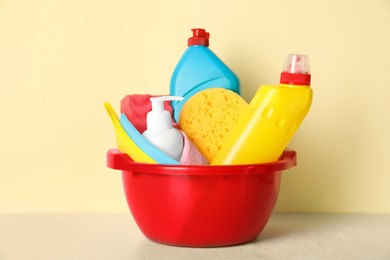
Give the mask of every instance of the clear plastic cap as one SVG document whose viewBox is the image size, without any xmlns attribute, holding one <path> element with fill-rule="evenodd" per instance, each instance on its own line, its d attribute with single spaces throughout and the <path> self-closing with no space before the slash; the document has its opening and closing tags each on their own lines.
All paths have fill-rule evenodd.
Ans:
<svg viewBox="0 0 390 260">
<path fill-rule="evenodd" d="M 311 80 L 310 71 L 309 58 L 307 55 L 297 54 L 288 54 L 284 64 L 284 67 L 282 72 L 281 77 L 280 83 L 285 84 L 310 86 L 310 78 Z"/>
<path fill-rule="evenodd" d="M 309 58 L 307 55 L 295 54 L 288 54 L 287 58 L 286 58 L 283 70 L 283 72 L 285 72 L 297 74 L 309 74 L 310 72 Z"/>
</svg>

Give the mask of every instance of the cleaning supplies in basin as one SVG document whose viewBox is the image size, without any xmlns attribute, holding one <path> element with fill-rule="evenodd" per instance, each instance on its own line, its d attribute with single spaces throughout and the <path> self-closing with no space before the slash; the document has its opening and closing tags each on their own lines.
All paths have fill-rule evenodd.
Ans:
<svg viewBox="0 0 390 260">
<path fill-rule="evenodd" d="M 177 64 L 172 75 L 170 85 L 170 95 L 175 96 L 181 96 L 185 98 L 181 101 L 173 101 L 172 103 L 174 110 L 174 119 L 177 122 L 183 106 L 187 100 L 200 91 L 210 88 L 219 87 L 231 90 L 239 94 L 240 92 L 240 87 L 238 77 L 209 49 L 209 38 L 210 34 L 203 29 L 195 28 L 197 29 L 192 29 L 193 35 L 192 37 L 188 39 L 188 47 Z"/>
<path fill-rule="evenodd" d="M 162 151 L 168 155 L 175 160 L 180 161 L 182 155 L 183 149 L 183 139 L 179 131 L 172 127 L 171 115 L 168 111 L 164 110 L 164 101 L 178 100 L 182 100 L 182 97 L 174 96 L 163 96 L 159 97 L 153 97 L 149 99 L 152 103 L 152 109 L 147 115 L 147 129 L 142 135 L 150 142 Z"/>
<path fill-rule="evenodd" d="M 229 164 L 247 164 L 273 162 L 278 159 L 308 112 L 310 108 L 312 100 L 312 90 L 310 87 L 310 76 L 308 56 L 291 54 L 287 57 L 279 86 L 264 85 L 259 88 L 255 96 L 250 103 L 227 138 L 219 152 L 211 163 L 212 165 Z"/>
</svg>

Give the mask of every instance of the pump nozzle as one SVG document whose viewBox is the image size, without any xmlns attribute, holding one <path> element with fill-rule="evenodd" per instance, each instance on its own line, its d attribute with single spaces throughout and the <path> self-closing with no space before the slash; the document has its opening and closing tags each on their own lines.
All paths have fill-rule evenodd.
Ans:
<svg viewBox="0 0 390 260">
<path fill-rule="evenodd" d="M 158 97 L 151 97 L 150 100 L 152 103 L 152 111 L 164 111 L 164 101 L 174 101 L 172 100 L 181 101 L 183 100 L 183 97 L 177 96 L 162 96 Z"/>
<path fill-rule="evenodd" d="M 152 109 L 147 115 L 147 129 L 152 130 L 161 130 L 168 129 L 172 127 L 171 115 L 168 111 L 164 110 L 164 102 L 167 101 L 177 100 L 179 101 L 183 100 L 183 97 L 177 96 L 161 96 L 159 97 L 151 97 L 150 100 L 152 103 Z"/>
</svg>

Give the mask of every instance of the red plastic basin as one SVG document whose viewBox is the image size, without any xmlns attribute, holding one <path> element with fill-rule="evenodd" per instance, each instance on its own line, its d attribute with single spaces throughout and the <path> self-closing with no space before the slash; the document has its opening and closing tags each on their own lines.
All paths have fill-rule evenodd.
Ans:
<svg viewBox="0 0 390 260">
<path fill-rule="evenodd" d="M 183 166 L 137 163 L 131 160 L 128 155 L 113 149 L 107 152 L 107 167 L 114 169 L 121 170 L 125 194 L 129 208 L 139 228 L 147 238 L 156 242 L 178 246 L 201 247 L 209 247 L 233 245 L 248 242 L 256 238 L 264 228 L 272 212 L 277 199 L 280 184 L 281 172 L 296 165 L 296 152 L 292 150 L 286 150 L 277 162 L 263 164 L 218 166 Z"/>
</svg>

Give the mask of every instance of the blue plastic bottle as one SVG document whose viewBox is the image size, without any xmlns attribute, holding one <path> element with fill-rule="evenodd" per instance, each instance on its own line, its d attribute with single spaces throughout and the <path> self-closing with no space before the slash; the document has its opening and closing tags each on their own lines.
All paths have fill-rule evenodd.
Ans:
<svg viewBox="0 0 390 260">
<path fill-rule="evenodd" d="M 173 101 L 172 104 L 174 112 L 174 118 L 176 122 L 178 120 L 180 112 L 185 102 L 196 93 L 205 89 L 219 87 L 228 89 L 240 94 L 240 87 L 238 77 L 208 48 L 210 34 L 203 29 L 192 29 L 193 35 L 192 37 L 188 39 L 188 47 L 176 66 L 172 75 L 170 85 L 170 95 L 175 96 L 180 96 L 184 98 L 182 101 Z"/>
</svg>

